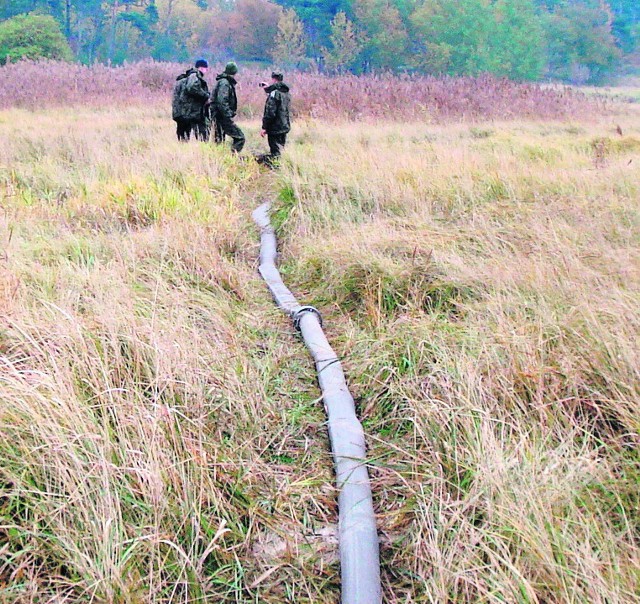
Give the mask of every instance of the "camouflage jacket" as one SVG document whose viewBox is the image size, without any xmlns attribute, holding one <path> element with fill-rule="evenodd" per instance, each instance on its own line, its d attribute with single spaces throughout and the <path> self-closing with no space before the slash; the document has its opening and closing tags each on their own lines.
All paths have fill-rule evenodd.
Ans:
<svg viewBox="0 0 640 604">
<path fill-rule="evenodd" d="M 268 96 L 265 105 L 262 126 L 263 130 L 270 134 L 284 134 L 290 132 L 290 100 L 289 87 L 281 81 L 264 89 Z"/>
<path fill-rule="evenodd" d="M 213 95 L 213 103 L 214 113 L 219 116 L 223 116 L 229 119 L 235 117 L 237 110 L 237 98 L 235 90 L 236 80 L 230 75 L 223 73 L 216 77 L 217 83 Z"/>
<path fill-rule="evenodd" d="M 210 97 L 208 86 L 202 74 L 199 70 L 192 68 L 177 78 L 174 88 L 172 107 L 174 120 L 186 120 L 199 121 L 205 119 L 205 105 Z"/>
</svg>

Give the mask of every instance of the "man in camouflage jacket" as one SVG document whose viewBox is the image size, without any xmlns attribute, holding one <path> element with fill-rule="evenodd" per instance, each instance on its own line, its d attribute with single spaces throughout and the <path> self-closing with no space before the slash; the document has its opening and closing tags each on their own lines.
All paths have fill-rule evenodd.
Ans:
<svg viewBox="0 0 640 604">
<path fill-rule="evenodd" d="M 290 130 L 290 99 L 289 88 L 283 81 L 283 74 L 279 72 L 272 72 L 272 84 L 268 86 L 262 84 L 268 96 L 265 105 L 262 124 L 261 137 L 267 136 L 270 150 L 270 154 L 262 158 L 265 164 L 271 165 L 273 160 L 279 157 L 286 143 L 287 134 Z"/>
<path fill-rule="evenodd" d="M 204 76 L 208 70 L 208 62 L 204 59 L 197 59 L 195 67 L 178 76 L 174 89 L 172 107 L 174 120 L 177 124 L 177 136 L 180 141 L 188 141 L 193 130 L 196 139 L 207 141 L 210 133 L 210 123 L 209 112 L 210 96 L 208 86 Z"/>
<path fill-rule="evenodd" d="M 217 82 L 212 96 L 213 108 L 213 116 L 215 124 L 215 142 L 219 144 L 224 142 L 225 135 L 229 136 L 233 139 L 232 150 L 237 153 L 241 151 L 245 143 L 245 137 L 243 132 L 235 123 L 233 118 L 236 116 L 237 108 L 237 98 L 235 90 L 236 82 L 234 76 L 238 73 L 238 68 L 234 62 L 228 62 L 224 71 L 216 77 Z"/>
</svg>

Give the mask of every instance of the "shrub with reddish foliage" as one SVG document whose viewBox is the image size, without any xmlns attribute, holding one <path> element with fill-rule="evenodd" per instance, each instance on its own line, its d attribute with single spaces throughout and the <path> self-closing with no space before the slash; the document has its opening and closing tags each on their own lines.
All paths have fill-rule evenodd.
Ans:
<svg viewBox="0 0 640 604">
<path fill-rule="evenodd" d="M 433 117 L 440 119 L 505 119 L 518 117 L 552 119 L 572 118 L 602 109 L 602 102 L 569 89 L 548 88 L 533 84 L 522 84 L 486 75 L 478 77 L 438 77 L 378 75 L 356 76 L 351 75 L 333 76 L 296 72 L 291 72 L 286 79 L 292 88 L 296 115 L 329 119 L 351 119 L 424 120 Z M 168 104 L 175 77 L 185 69 L 179 64 L 149 62 L 113 67 L 102 65 L 88 66 L 47 61 L 34 62 L 24 61 L 0 67 L 0 108 L 19 107 L 33 109 L 69 105 L 112 106 L 138 103 L 144 105 Z M 253 117 L 261 113 L 265 94 L 256 84 L 268 77 L 268 73 L 241 68 L 238 89 L 242 117 Z"/>
</svg>

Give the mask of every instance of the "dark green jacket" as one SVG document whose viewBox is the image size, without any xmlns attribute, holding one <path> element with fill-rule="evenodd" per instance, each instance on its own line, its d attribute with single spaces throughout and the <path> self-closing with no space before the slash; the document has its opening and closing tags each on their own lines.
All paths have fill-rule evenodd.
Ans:
<svg viewBox="0 0 640 604">
<path fill-rule="evenodd" d="M 235 90 L 236 80 L 230 75 L 223 73 L 216 77 L 217 83 L 213 95 L 213 107 L 215 115 L 224 117 L 231 119 L 236 116 L 237 108 L 237 98 Z"/>
<path fill-rule="evenodd" d="M 290 100 L 289 87 L 282 82 L 278 82 L 264 89 L 268 96 L 265 105 L 262 126 L 263 130 L 270 134 L 284 134 L 290 132 Z"/>
<path fill-rule="evenodd" d="M 199 121 L 205 119 L 205 105 L 210 97 L 208 86 L 202 74 L 199 70 L 193 68 L 178 77 L 174 89 L 172 107 L 174 120 L 184 120 Z"/>
</svg>

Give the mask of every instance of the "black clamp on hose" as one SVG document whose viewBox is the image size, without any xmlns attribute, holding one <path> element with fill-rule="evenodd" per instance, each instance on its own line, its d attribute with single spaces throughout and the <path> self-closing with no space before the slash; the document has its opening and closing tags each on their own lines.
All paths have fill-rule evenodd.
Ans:
<svg viewBox="0 0 640 604">
<path fill-rule="evenodd" d="M 323 326 L 323 321 L 322 317 L 320 313 L 315 307 L 311 306 L 301 306 L 297 311 L 293 313 L 292 317 L 294 326 L 297 331 L 300 331 L 301 329 L 300 325 L 302 317 L 305 313 L 313 313 L 317 317 L 321 327 Z"/>
</svg>

